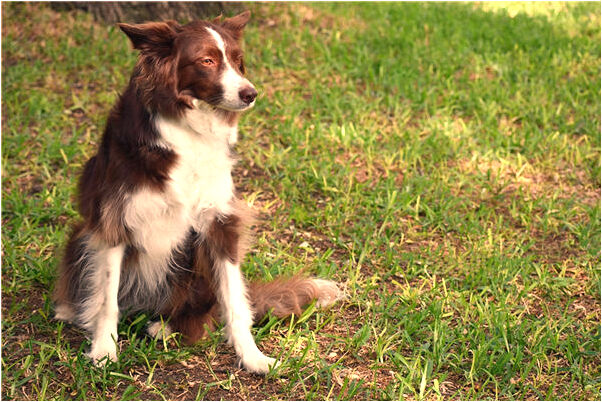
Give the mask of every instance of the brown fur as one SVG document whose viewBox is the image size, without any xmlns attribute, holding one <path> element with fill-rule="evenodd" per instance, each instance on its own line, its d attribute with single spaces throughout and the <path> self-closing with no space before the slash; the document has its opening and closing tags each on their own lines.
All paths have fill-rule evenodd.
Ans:
<svg viewBox="0 0 602 402">
<path fill-rule="evenodd" d="M 256 321 L 260 320 L 269 311 L 279 318 L 290 316 L 291 314 L 300 315 L 305 307 L 313 300 L 323 297 L 322 290 L 316 286 L 312 280 L 301 276 L 295 276 L 290 278 L 277 278 L 269 282 L 252 282 L 249 287 L 250 299 L 252 302 Z M 333 301 L 337 296 L 333 295 Z"/>
<path fill-rule="evenodd" d="M 211 331 L 215 329 L 215 324 L 219 321 L 215 291 L 214 277 L 212 271 L 213 261 L 205 244 L 199 242 L 194 249 L 193 272 L 186 272 L 178 276 L 173 286 L 170 300 L 164 309 L 164 315 L 168 317 L 170 324 L 174 330 L 183 333 L 185 343 L 192 344 L 207 334 L 207 330 Z"/>
</svg>

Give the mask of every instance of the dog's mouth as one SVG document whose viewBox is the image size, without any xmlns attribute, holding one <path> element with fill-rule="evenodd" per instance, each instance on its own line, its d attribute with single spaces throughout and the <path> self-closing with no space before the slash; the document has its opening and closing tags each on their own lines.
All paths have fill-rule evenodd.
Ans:
<svg viewBox="0 0 602 402">
<path fill-rule="evenodd" d="M 194 108 L 203 110 L 212 109 L 212 110 L 219 109 L 232 112 L 242 112 L 250 109 L 255 105 L 257 93 L 255 89 L 251 86 L 252 92 L 251 96 L 247 95 L 245 100 L 245 94 L 241 91 L 239 94 L 240 99 L 225 99 L 221 96 L 210 97 L 209 99 L 200 98 L 192 89 L 186 89 L 181 91 L 181 95 L 192 98 L 192 103 Z"/>
<path fill-rule="evenodd" d="M 241 103 L 235 107 L 233 107 L 229 105 L 221 104 L 216 107 L 223 109 L 224 110 L 225 110 L 233 112 L 240 112 L 245 111 L 252 108 L 255 103 L 254 99 L 251 103 Z"/>
<path fill-rule="evenodd" d="M 242 103 L 235 105 L 226 104 L 221 102 L 216 104 L 217 103 L 211 103 L 197 97 L 191 95 L 193 107 L 199 110 L 205 110 L 209 109 L 214 110 L 219 109 L 232 112 L 242 112 L 250 109 L 255 105 L 255 100 L 248 104 Z"/>
</svg>

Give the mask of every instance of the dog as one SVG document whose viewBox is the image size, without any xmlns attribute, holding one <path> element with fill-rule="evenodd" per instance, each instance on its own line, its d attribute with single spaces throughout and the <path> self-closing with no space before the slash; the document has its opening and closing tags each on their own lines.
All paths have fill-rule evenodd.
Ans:
<svg viewBox="0 0 602 402">
<path fill-rule="evenodd" d="M 110 113 L 98 151 L 86 164 L 79 182 L 79 209 L 82 219 L 74 228 L 64 250 L 53 296 L 56 318 L 77 324 L 91 333 L 91 348 L 88 355 L 97 365 L 118 359 L 117 326 L 121 313 L 148 312 L 156 321 L 149 323 L 148 332 L 155 337 L 173 332 L 181 332 L 184 343 L 194 343 L 222 322 L 227 340 L 234 348 L 240 365 L 250 372 L 266 373 L 278 363 L 258 350 L 250 328 L 270 310 L 279 318 L 300 313 L 304 306 L 315 300 L 317 306 L 328 306 L 341 298 L 341 290 L 334 281 L 300 276 L 247 284 L 240 269 L 247 245 L 253 215 L 245 203 L 237 198 L 231 174 L 235 161 L 232 149 L 237 140 L 237 123 L 241 113 L 253 107 L 258 92 L 246 77 L 241 44 L 243 30 L 251 17 L 248 11 L 233 17 L 179 24 L 173 21 L 118 25 L 140 53 L 129 84 Z"/>
</svg>

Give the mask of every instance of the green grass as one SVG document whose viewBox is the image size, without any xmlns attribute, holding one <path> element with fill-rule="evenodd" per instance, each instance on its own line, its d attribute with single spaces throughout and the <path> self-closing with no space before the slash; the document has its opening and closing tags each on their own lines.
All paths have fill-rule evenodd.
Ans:
<svg viewBox="0 0 602 402">
<path fill-rule="evenodd" d="M 248 4 L 254 16 L 245 36 L 249 77 L 261 91 L 257 105 L 241 122 L 240 160 L 235 181 L 248 202 L 262 214 L 255 245 L 244 266 L 247 277 L 264 279 L 301 270 L 345 283 L 349 299 L 326 312 L 311 308 L 292 321 L 268 317 L 255 331 L 261 349 L 285 362 L 281 370 L 265 378 L 236 369 L 234 351 L 223 343 L 220 331 L 193 347 L 181 346 L 177 334 L 164 343 L 144 336 L 145 315 L 130 317 L 120 322 L 120 361 L 97 369 L 83 355 L 90 344 L 81 330 L 53 320 L 49 292 L 69 224 L 78 218 L 73 200 L 78 173 L 97 146 L 108 111 L 127 81 L 136 57 L 124 35 L 79 13 L 53 12 L 42 4 L 2 4 L 2 399 L 551 399 L 600 400 L 600 3 L 494 3 Z"/>
</svg>

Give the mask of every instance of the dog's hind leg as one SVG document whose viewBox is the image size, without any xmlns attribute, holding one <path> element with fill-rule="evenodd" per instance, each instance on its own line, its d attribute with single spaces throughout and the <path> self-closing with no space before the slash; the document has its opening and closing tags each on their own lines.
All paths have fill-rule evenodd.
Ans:
<svg viewBox="0 0 602 402">
<path fill-rule="evenodd" d="M 189 345 L 194 343 L 215 329 L 219 320 L 219 315 L 211 272 L 212 260 L 208 252 L 206 243 L 202 241 L 198 232 L 192 230 L 184 243 L 175 250 L 169 262 L 171 272 L 169 298 L 158 312 L 162 318 L 149 324 L 146 331 L 153 337 L 165 338 L 174 332 L 182 333 L 182 340 Z"/>
</svg>

